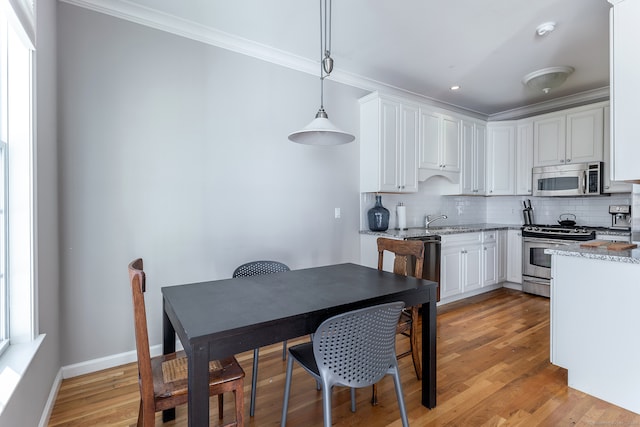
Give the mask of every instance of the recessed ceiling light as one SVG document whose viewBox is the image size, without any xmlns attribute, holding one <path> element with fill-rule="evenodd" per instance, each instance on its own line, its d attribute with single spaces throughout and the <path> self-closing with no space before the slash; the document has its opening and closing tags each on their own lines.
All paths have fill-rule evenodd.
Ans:
<svg viewBox="0 0 640 427">
<path fill-rule="evenodd" d="M 450 88 L 450 90 L 455 91 L 460 89 L 460 86 L 458 85 L 452 85 Z"/>
<path fill-rule="evenodd" d="M 536 28 L 536 32 L 539 36 L 543 36 L 553 31 L 555 28 L 556 23 L 554 22 L 546 22 L 542 24 L 541 24 Z"/>
</svg>

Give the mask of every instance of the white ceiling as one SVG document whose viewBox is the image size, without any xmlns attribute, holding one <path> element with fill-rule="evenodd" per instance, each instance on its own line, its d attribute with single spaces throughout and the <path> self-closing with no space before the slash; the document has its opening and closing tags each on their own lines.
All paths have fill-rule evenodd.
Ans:
<svg viewBox="0 0 640 427">
<path fill-rule="evenodd" d="M 333 0 L 332 56 L 335 61 L 334 76 L 338 73 L 400 89 L 489 116 L 538 103 L 607 87 L 609 83 L 609 2 L 603 0 Z M 145 10 L 167 18 L 177 17 L 233 39 L 257 43 L 266 50 L 319 63 L 319 0 L 272 0 L 62 0 L 86 6 L 100 3 L 101 7 L 143 6 Z M 576 69 L 564 85 L 548 94 L 534 93 L 521 83 L 523 75 L 541 68 L 568 64 Z M 546 21 L 556 21 L 556 30 L 543 37 L 536 35 L 536 27 Z M 448 90 L 454 83 L 462 88 L 455 92 Z"/>
</svg>

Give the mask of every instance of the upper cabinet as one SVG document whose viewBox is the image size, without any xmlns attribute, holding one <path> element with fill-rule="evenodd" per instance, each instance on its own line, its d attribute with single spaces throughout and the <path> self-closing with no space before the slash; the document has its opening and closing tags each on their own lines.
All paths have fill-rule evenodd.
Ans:
<svg viewBox="0 0 640 427">
<path fill-rule="evenodd" d="M 515 195 L 532 195 L 532 178 L 533 156 L 533 144 L 534 132 L 533 121 L 528 119 L 518 120 L 517 126 L 516 149 L 516 176 Z"/>
<path fill-rule="evenodd" d="M 450 177 L 452 177 L 446 174 L 458 174 L 460 171 L 460 119 L 452 116 L 433 111 L 426 107 L 420 107 L 420 130 L 419 159 L 419 168 L 436 171 Z"/>
<path fill-rule="evenodd" d="M 507 121 L 505 122 L 492 122 L 488 123 L 487 128 L 488 139 L 487 144 L 487 166 L 486 195 L 511 195 L 515 194 L 515 170 L 516 148 L 516 121 Z"/>
<path fill-rule="evenodd" d="M 534 137 L 534 166 L 540 166 L 557 165 L 569 163 L 581 163 L 603 160 L 603 105 L 594 106 L 580 107 L 542 115 L 533 118 Z"/>
<path fill-rule="evenodd" d="M 603 193 L 630 193 L 633 187 L 631 183 L 620 181 L 613 181 L 612 178 L 611 164 L 610 160 L 611 156 L 610 143 L 610 114 L 609 107 L 604 107 L 604 159 L 603 180 Z"/>
<path fill-rule="evenodd" d="M 419 109 L 417 105 L 411 104 L 395 98 L 383 96 L 375 93 L 360 100 L 360 178 L 360 192 L 416 192 L 418 188 L 418 169 L 417 164 L 419 128 Z"/>
<path fill-rule="evenodd" d="M 640 61 L 638 61 L 638 41 L 640 37 L 640 2 L 633 0 L 609 0 L 613 5 L 610 14 L 610 20 L 611 110 L 611 154 L 612 176 L 615 181 L 629 181 L 640 182 L 640 171 L 637 160 L 640 156 L 640 126 L 636 123 L 638 115 L 637 110 L 637 100 L 640 95 Z"/>
<path fill-rule="evenodd" d="M 486 145 L 486 125 L 479 123 L 475 123 L 468 120 L 462 120 L 461 125 L 461 163 L 460 186 L 461 194 L 476 195 L 485 195 L 485 167 Z"/>
</svg>

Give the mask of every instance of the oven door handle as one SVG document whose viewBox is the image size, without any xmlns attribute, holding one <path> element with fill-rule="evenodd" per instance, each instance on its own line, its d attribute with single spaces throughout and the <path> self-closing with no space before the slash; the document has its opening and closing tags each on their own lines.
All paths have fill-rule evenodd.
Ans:
<svg viewBox="0 0 640 427">
<path fill-rule="evenodd" d="M 523 276 L 523 280 L 534 283 L 544 285 L 549 285 L 549 279 L 542 279 L 530 276 Z"/>
<path fill-rule="evenodd" d="M 575 243 L 575 241 L 562 240 L 556 239 L 532 238 L 529 238 L 525 237 L 523 240 L 524 243 L 542 244 L 563 245 L 569 245 L 573 243 Z"/>
</svg>

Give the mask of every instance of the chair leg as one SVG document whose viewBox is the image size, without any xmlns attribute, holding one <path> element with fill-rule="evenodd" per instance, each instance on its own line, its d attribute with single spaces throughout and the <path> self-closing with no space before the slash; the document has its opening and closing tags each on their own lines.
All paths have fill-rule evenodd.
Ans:
<svg viewBox="0 0 640 427">
<path fill-rule="evenodd" d="M 378 404 L 377 393 L 377 384 L 373 384 L 372 386 L 372 390 L 371 405 L 374 406 Z"/>
<path fill-rule="evenodd" d="M 324 427 L 331 427 L 332 423 L 332 413 L 331 409 L 332 403 L 332 386 L 323 381 L 322 388 L 323 388 L 322 392 L 323 396 L 323 411 Z"/>
<path fill-rule="evenodd" d="M 139 410 L 137 423 L 137 427 L 143 427 L 143 403 L 141 399 L 140 401 Z"/>
<path fill-rule="evenodd" d="M 398 403 L 399 408 L 403 427 L 409 427 L 403 395 L 401 383 L 399 373 L 397 366 L 391 367 L 391 373 L 393 377 Z"/>
<path fill-rule="evenodd" d="M 255 412 L 255 406 L 256 394 L 257 384 L 258 366 L 259 352 L 259 348 L 254 349 L 253 362 L 252 383 L 251 388 L 250 411 L 250 416 L 253 417 Z"/>
<path fill-rule="evenodd" d="M 236 418 L 236 425 L 239 427 L 244 426 L 244 420 L 243 422 L 244 412 L 244 393 L 243 391 L 244 387 L 244 383 L 243 379 L 239 379 L 236 384 L 236 388 L 233 391 L 235 400 Z"/>
<path fill-rule="evenodd" d="M 410 333 L 410 338 L 411 352 L 415 371 L 418 379 L 422 379 L 422 367 L 420 351 L 420 347 L 418 341 L 418 307 L 413 306 L 415 307 L 411 307 L 411 315 L 412 319 Z"/>
<path fill-rule="evenodd" d="M 351 400 L 351 410 L 354 414 L 356 411 L 356 389 L 353 387 L 352 386 L 350 390 Z"/>
<path fill-rule="evenodd" d="M 286 420 L 288 408 L 288 400 L 289 398 L 291 381 L 293 366 L 294 359 L 290 356 L 288 359 L 286 372 L 284 393 L 282 414 L 281 419 L 281 427 L 286 427 Z"/>
<path fill-rule="evenodd" d="M 284 341 L 283 341 L 282 358 L 283 361 L 286 360 L 287 354 L 287 340 L 286 340 Z"/>
<path fill-rule="evenodd" d="M 218 407 L 219 419 L 222 419 L 223 417 L 224 408 L 223 399 L 223 394 L 221 393 L 222 394 L 218 394 Z"/>
</svg>

